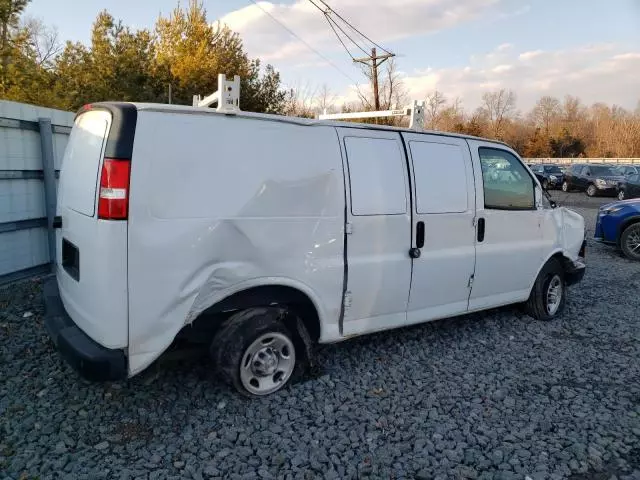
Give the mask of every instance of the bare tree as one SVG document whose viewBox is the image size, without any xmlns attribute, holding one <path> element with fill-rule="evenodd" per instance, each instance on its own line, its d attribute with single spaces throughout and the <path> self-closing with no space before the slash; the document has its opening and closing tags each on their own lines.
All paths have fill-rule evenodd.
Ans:
<svg viewBox="0 0 640 480">
<path fill-rule="evenodd" d="M 40 66 L 47 68 L 52 66 L 53 61 L 58 54 L 62 51 L 62 46 L 59 40 L 59 35 L 56 28 L 48 26 L 40 19 L 29 17 L 22 24 L 22 29 L 25 33 L 34 52 L 36 63 Z"/>
<path fill-rule="evenodd" d="M 441 113 L 438 122 L 438 129 L 444 131 L 459 131 L 460 127 L 464 124 L 465 117 L 461 99 L 457 96 Z"/>
<path fill-rule="evenodd" d="M 443 93 L 436 90 L 426 97 L 425 117 L 426 123 L 431 130 L 438 130 L 438 124 L 441 119 L 442 114 L 445 108 L 447 101 Z"/>
<path fill-rule="evenodd" d="M 559 117 L 561 110 L 559 100 L 554 97 L 548 96 L 543 96 L 538 101 L 532 112 L 532 115 L 536 125 L 543 128 L 547 136 L 549 136 L 551 123 L 555 121 Z"/>
<path fill-rule="evenodd" d="M 315 111 L 314 107 L 315 95 L 316 90 L 307 83 L 303 85 L 297 84 L 288 90 L 286 99 L 285 114 L 289 116 L 293 116 L 309 118 L 315 117 Z"/>
<path fill-rule="evenodd" d="M 400 74 L 397 71 L 397 65 L 394 58 L 391 59 L 384 63 L 385 67 L 382 74 L 382 78 L 379 82 L 380 109 L 385 110 L 389 109 L 395 106 L 401 106 L 407 103 L 407 92 Z M 373 96 L 373 92 L 370 88 L 365 91 L 358 89 L 358 94 L 362 108 L 368 111 L 374 108 L 375 102 Z M 363 73 L 371 82 L 371 71 L 368 67 L 363 67 Z"/>
<path fill-rule="evenodd" d="M 580 99 L 574 96 L 566 95 L 564 101 L 562 108 L 562 112 L 564 121 L 569 123 L 573 123 L 577 121 L 583 107 L 581 106 Z"/>
<path fill-rule="evenodd" d="M 490 126 L 492 136 L 499 139 L 503 136 L 505 125 L 509 119 L 513 117 L 516 111 L 516 96 L 514 91 L 502 89 L 496 92 L 487 92 L 482 95 L 483 104 L 482 108 L 487 116 Z"/>
<path fill-rule="evenodd" d="M 327 84 L 323 84 L 320 88 L 317 95 L 317 107 L 320 113 L 324 113 L 325 111 L 328 113 L 332 113 L 335 109 L 334 105 L 336 100 L 336 97 L 330 89 Z"/>
</svg>

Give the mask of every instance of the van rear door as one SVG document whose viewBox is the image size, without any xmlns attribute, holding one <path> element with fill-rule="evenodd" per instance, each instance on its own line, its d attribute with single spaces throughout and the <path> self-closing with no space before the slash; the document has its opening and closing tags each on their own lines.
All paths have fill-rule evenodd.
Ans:
<svg viewBox="0 0 640 480">
<path fill-rule="evenodd" d="M 128 336 L 127 253 L 127 215 L 117 215 L 128 200 L 128 190 L 114 188 L 113 181 L 128 181 L 133 132 L 125 132 L 135 127 L 135 109 L 132 105 L 96 104 L 84 108 L 76 118 L 62 162 L 58 196 L 57 213 L 62 219 L 62 226 L 57 237 L 56 273 L 61 298 L 68 314 L 78 327 L 95 341 L 108 348 L 122 348 L 127 346 Z M 128 158 L 124 158 L 127 148 L 123 148 L 123 140 L 130 145 Z M 130 117 L 133 110 L 133 124 L 122 120 Z M 115 211 L 115 216 L 109 217 Z"/>
</svg>

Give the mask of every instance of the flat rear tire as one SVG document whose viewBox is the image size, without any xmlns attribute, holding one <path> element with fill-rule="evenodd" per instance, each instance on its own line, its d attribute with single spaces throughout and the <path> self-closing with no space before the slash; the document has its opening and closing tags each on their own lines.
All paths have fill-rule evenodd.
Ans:
<svg viewBox="0 0 640 480">
<path fill-rule="evenodd" d="M 231 385 L 241 394 L 248 397 L 259 397 L 277 392 L 302 375 L 306 358 L 304 349 L 300 348 L 300 342 L 292 331 L 288 328 L 283 319 L 286 314 L 285 310 L 277 307 L 249 308 L 237 313 L 228 318 L 211 343 L 210 352 L 218 376 Z"/>
</svg>

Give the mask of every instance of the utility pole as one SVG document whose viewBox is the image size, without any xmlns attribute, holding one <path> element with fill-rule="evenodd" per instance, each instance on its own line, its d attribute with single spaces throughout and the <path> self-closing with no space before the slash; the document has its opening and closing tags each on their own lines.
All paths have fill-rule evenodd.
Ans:
<svg viewBox="0 0 640 480">
<path fill-rule="evenodd" d="M 354 62 L 365 64 L 371 68 L 372 83 L 374 100 L 375 110 L 380 110 L 379 88 L 378 81 L 378 67 L 387 60 L 395 56 L 393 53 L 389 53 L 382 55 L 377 55 L 376 47 L 373 47 L 370 56 L 362 58 L 355 58 Z"/>
<path fill-rule="evenodd" d="M 376 53 L 376 48 L 373 46 L 371 55 L 372 63 L 371 67 L 372 69 L 373 88 L 375 107 L 376 111 L 380 110 L 379 94 L 378 77 L 378 67 Z"/>
</svg>

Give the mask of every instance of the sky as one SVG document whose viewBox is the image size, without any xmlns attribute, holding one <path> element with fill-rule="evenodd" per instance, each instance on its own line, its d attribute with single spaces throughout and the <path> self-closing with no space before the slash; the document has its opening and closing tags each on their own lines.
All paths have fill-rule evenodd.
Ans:
<svg viewBox="0 0 640 480">
<path fill-rule="evenodd" d="M 477 107 L 484 92 L 506 88 L 515 91 L 519 110 L 528 110 L 544 94 L 561 98 L 568 94 L 579 96 L 587 104 L 602 102 L 634 109 L 640 100 L 640 0 L 324 0 L 334 9 L 382 47 L 397 54 L 396 63 L 410 99 L 423 99 L 437 89 L 449 99 L 459 98 L 467 111 Z M 307 0 L 259 1 L 260 8 L 250 0 L 202 0 L 211 21 L 220 20 L 241 34 L 247 53 L 274 65 L 281 73 L 284 84 L 312 93 L 326 84 L 339 102 L 355 99 L 355 83 L 367 84 L 365 78 L 339 43 L 320 12 Z M 177 0 L 32 0 L 26 13 L 56 27 L 62 40 L 88 42 L 92 23 L 99 11 L 106 9 L 116 18 L 135 28 L 151 28 L 160 14 L 167 15 L 177 4 Z M 304 43 L 263 12 L 268 12 L 302 39 Z"/>
</svg>

